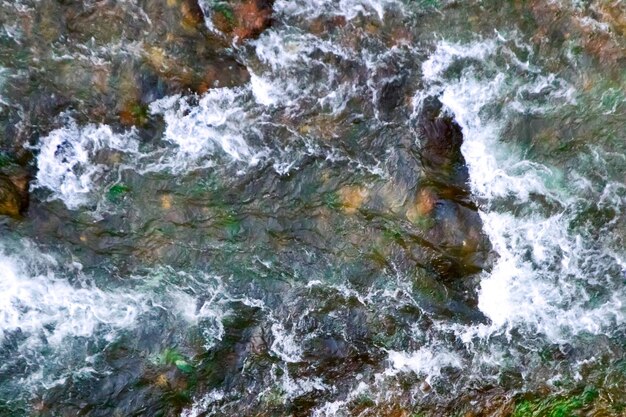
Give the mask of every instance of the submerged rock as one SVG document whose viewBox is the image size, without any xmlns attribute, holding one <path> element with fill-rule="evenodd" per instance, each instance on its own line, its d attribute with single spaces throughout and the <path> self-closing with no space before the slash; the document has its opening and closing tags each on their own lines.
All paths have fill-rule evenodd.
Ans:
<svg viewBox="0 0 626 417">
<path fill-rule="evenodd" d="M 469 180 L 469 173 L 463 156 L 461 152 L 461 146 L 463 142 L 463 135 L 460 127 L 450 116 L 442 111 L 442 105 L 438 98 L 430 97 L 425 100 L 418 120 L 418 128 L 420 136 L 420 158 L 426 175 L 433 182 L 442 183 L 447 186 L 456 187 L 464 193 L 470 193 L 467 184 Z"/>
<path fill-rule="evenodd" d="M 213 24 L 222 32 L 229 37 L 231 41 L 235 41 L 240 43 L 248 39 L 255 38 L 271 25 L 272 15 L 273 0 L 230 0 L 216 2 L 213 8 Z"/>
<path fill-rule="evenodd" d="M 573 54 L 579 54 L 583 52 L 603 63 L 608 76 L 613 71 L 612 76 L 620 77 L 626 55 L 626 8 L 619 6 L 620 1 L 615 2 L 599 0 L 583 2 L 575 7 L 568 6 L 555 2 L 543 0 L 535 0 L 528 2 L 527 6 L 538 25 L 537 31 L 531 40 L 541 48 L 545 49 L 557 43 L 560 51 L 566 48 L 571 48 Z"/>
<path fill-rule="evenodd" d="M 249 74 L 245 66 L 239 62 L 227 42 L 206 28 L 204 14 L 197 0 L 140 0 L 131 2 L 109 1 L 87 2 L 68 0 L 39 3 L 33 0 L 25 0 L 20 20 L 12 17 L 14 12 L 9 5 L 0 5 L 0 19 L 15 21 L 15 31 L 20 33 L 19 41 L 6 41 L 5 54 L 15 58 L 4 64 L 6 73 L 11 75 L 3 86 L 3 98 L 7 103 L 0 115 L 0 149 L 16 152 L 26 143 L 34 144 L 39 137 L 58 127 L 60 122 L 56 116 L 69 110 L 80 123 L 103 123 L 123 127 L 131 125 L 147 129 L 159 125 L 147 111 L 147 105 L 156 99 L 175 94 L 203 93 L 210 88 L 239 86 L 249 81 Z"/>
<path fill-rule="evenodd" d="M 482 222 L 475 204 L 471 198 L 468 182 L 469 174 L 461 149 L 463 138 L 461 127 L 450 116 L 442 111 L 442 104 L 435 96 L 425 99 L 418 121 L 419 141 L 420 148 L 419 153 L 424 174 L 420 182 L 414 205 L 407 212 L 407 218 L 413 222 L 426 227 L 425 238 L 438 253 L 430 264 L 445 282 L 457 283 L 458 278 L 465 277 L 489 268 L 492 257 L 490 241 L 482 231 Z M 461 285 L 463 291 L 471 290 Z"/>
<path fill-rule="evenodd" d="M 21 209 L 21 200 L 19 192 L 12 182 L 7 177 L 0 175 L 0 214 L 15 217 L 19 216 Z"/>
<path fill-rule="evenodd" d="M 6 215 L 14 217 L 19 217 L 21 213 L 25 210 L 28 204 L 28 190 L 29 176 L 27 171 L 18 166 L 11 164 L 0 168 L 0 215 Z"/>
</svg>

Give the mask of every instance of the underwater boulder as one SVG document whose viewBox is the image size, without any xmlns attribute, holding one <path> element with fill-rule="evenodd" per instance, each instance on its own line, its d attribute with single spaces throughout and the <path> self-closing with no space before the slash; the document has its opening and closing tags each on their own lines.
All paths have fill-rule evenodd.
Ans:
<svg viewBox="0 0 626 417">
<path fill-rule="evenodd" d="M 472 200 L 469 187 L 469 172 L 461 151 L 463 136 L 461 128 L 451 116 L 443 111 L 443 107 L 437 96 L 425 99 L 417 121 L 419 134 L 419 154 L 424 175 L 420 180 L 414 206 L 406 213 L 409 220 L 422 225 L 426 225 L 425 238 L 439 254 L 433 261 L 434 268 L 445 281 L 454 282 L 459 278 L 468 276 L 489 268 L 493 258 L 490 242 L 482 230 L 482 222 L 476 205 Z"/>
<path fill-rule="evenodd" d="M 420 148 L 420 157 L 425 174 L 434 182 L 456 187 L 469 193 L 467 184 L 469 180 L 469 175 L 465 160 L 461 152 L 461 148 L 463 141 L 463 136 L 461 128 L 451 116 L 443 111 L 442 104 L 437 97 L 429 97 L 423 101 L 421 112 L 418 117 L 418 125 Z"/>
<path fill-rule="evenodd" d="M 11 164 L 7 166 L 0 168 L 0 215 L 6 215 L 14 217 L 19 217 L 22 212 L 27 208 L 28 202 L 28 192 L 29 176 L 27 171 L 19 166 Z"/>
<path fill-rule="evenodd" d="M 19 192 L 12 182 L 7 177 L 0 175 L 0 214 L 15 217 L 19 216 L 21 209 L 21 200 Z"/>
<path fill-rule="evenodd" d="M 148 112 L 148 104 L 168 95 L 202 94 L 212 88 L 241 86 L 250 80 L 249 72 L 233 52 L 227 40 L 208 30 L 205 23 L 205 16 L 198 0 L 140 0 L 131 2 L 107 1 L 90 2 L 64 0 L 43 3 L 40 7 L 24 9 L 23 18 L 16 21 L 16 31 L 20 33 L 20 43 L 7 43 L 7 56 L 15 55 L 17 68 L 7 68 L 12 75 L 3 88 L 3 99 L 7 102 L 0 117 L 0 148 L 16 153 L 21 152 L 23 143 L 35 144 L 39 138 L 63 124 L 58 115 L 68 110 L 79 124 L 102 123 L 124 128 L 130 126 L 158 130 L 160 122 Z M 94 59 L 84 59 L 88 55 Z"/>
<path fill-rule="evenodd" d="M 225 34 L 232 41 L 240 42 L 258 37 L 261 33 L 271 25 L 273 9 L 273 0 L 230 0 L 217 2 L 213 7 L 213 16 L 212 20 L 215 27 Z"/>
</svg>

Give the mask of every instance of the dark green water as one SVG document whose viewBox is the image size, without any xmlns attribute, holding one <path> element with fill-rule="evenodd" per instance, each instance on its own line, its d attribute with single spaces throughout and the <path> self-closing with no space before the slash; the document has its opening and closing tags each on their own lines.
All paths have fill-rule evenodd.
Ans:
<svg viewBox="0 0 626 417">
<path fill-rule="evenodd" d="M 200 2 L 207 22 L 188 11 L 192 1 L 89 1 L 23 0 L 0 2 L 1 170 L 20 164 L 32 174 L 29 206 L 21 218 L 0 217 L 0 416 L 530 416 L 623 415 L 626 409 L 625 256 L 626 138 L 625 10 L 622 2 L 485 2 L 325 0 L 276 1 L 271 26 L 258 37 L 238 44 L 224 38 L 212 23 L 225 3 Z M 432 138 L 445 131 L 445 144 Z"/>
</svg>

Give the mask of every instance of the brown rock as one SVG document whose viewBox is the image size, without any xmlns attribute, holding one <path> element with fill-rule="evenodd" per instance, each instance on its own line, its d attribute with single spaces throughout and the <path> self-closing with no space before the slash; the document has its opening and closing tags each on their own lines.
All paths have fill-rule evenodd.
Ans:
<svg viewBox="0 0 626 417">
<path fill-rule="evenodd" d="M 460 126 L 448 115 L 443 113 L 441 103 L 438 98 L 432 97 L 425 100 L 419 117 L 418 124 L 420 135 L 421 148 L 420 153 L 422 163 L 426 176 L 430 177 L 439 182 L 443 182 L 450 186 L 465 188 L 469 177 L 464 158 L 461 152 L 461 146 L 463 142 L 463 136 Z"/>
<path fill-rule="evenodd" d="M 455 283 L 461 278 L 472 275 L 484 269 L 489 269 L 492 258 L 491 246 L 487 238 L 482 232 L 482 222 L 476 206 L 471 198 L 468 184 L 469 174 L 461 149 L 463 135 L 460 127 L 451 116 L 442 112 L 442 104 L 435 96 L 424 101 L 418 120 L 418 127 L 420 134 L 420 154 L 424 176 L 423 184 L 416 197 L 414 206 L 407 211 L 407 218 L 418 225 L 426 226 L 425 238 L 439 253 L 433 259 L 432 266 L 444 281 Z"/>
<path fill-rule="evenodd" d="M 248 39 L 255 38 L 264 30 L 271 25 L 273 0 L 234 0 L 232 1 L 219 3 L 219 7 L 214 8 L 213 23 L 217 28 L 230 38 L 240 43 Z"/>
<path fill-rule="evenodd" d="M 364 201 L 368 196 L 368 192 L 365 188 L 358 186 L 347 186 L 340 189 L 338 193 L 340 198 L 343 210 L 348 214 L 355 214 L 362 205 Z"/>
<path fill-rule="evenodd" d="M 424 188 L 419 191 L 417 196 L 416 207 L 417 214 L 423 216 L 431 214 L 434 208 L 438 198 L 436 194 L 433 189 L 428 188 Z"/>
<path fill-rule="evenodd" d="M 204 24 L 204 15 L 201 8 L 196 0 L 183 0 L 181 3 L 180 10 L 183 17 L 183 24 L 188 26 L 195 27 Z"/>
<path fill-rule="evenodd" d="M 18 217 L 23 208 L 23 204 L 22 202 L 23 198 L 19 188 L 12 182 L 10 178 L 4 175 L 0 174 L 0 215 L 7 215 L 13 217 Z"/>
<path fill-rule="evenodd" d="M 528 3 L 531 12 L 539 25 L 538 30 L 533 39 L 535 43 L 540 44 L 555 40 L 578 39 L 583 50 L 591 56 L 606 64 L 614 64 L 619 63 L 626 58 L 625 38 L 626 28 L 626 9 L 621 5 L 619 0 L 602 0 L 589 2 L 589 6 L 582 9 L 564 7 L 560 3 L 543 0 L 534 0 Z"/>
</svg>

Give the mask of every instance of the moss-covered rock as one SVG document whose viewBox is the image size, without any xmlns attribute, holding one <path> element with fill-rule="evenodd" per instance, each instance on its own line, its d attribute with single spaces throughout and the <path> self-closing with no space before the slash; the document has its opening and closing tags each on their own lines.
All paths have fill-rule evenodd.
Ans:
<svg viewBox="0 0 626 417">
<path fill-rule="evenodd" d="M 566 396 L 550 396 L 546 398 L 528 399 L 521 400 L 516 406 L 512 417 L 567 417 L 586 414 L 580 414 L 593 403 L 598 396 L 598 391 L 592 388 L 588 388 L 578 395 Z"/>
</svg>

